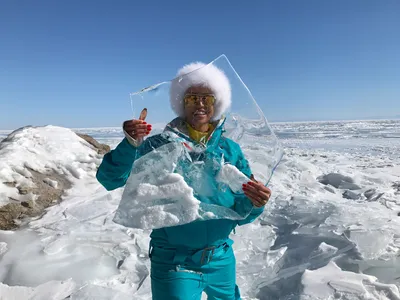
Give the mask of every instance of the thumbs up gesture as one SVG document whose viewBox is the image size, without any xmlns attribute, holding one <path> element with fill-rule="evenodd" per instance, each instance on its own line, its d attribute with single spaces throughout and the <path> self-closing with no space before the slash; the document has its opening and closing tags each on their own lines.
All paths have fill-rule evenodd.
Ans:
<svg viewBox="0 0 400 300">
<path fill-rule="evenodd" d="M 146 123 L 145 121 L 147 114 L 147 110 L 145 107 L 142 111 L 138 120 L 134 119 L 132 120 L 128 120 L 123 123 L 123 129 L 125 132 L 127 134 L 132 138 L 138 142 L 142 141 L 144 137 L 150 134 L 152 129 L 152 125 Z"/>
</svg>

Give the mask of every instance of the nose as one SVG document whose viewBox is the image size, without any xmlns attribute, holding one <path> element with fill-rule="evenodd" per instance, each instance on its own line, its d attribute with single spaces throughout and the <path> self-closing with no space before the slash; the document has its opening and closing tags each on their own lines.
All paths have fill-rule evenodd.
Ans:
<svg viewBox="0 0 400 300">
<path fill-rule="evenodd" d="M 203 100 L 202 99 L 198 99 L 195 104 L 196 108 L 204 108 L 206 106 Z"/>
<path fill-rule="evenodd" d="M 205 107 L 205 105 L 204 101 L 200 100 L 199 102 L 198 100 L 197 107 Z"/>
</svg>

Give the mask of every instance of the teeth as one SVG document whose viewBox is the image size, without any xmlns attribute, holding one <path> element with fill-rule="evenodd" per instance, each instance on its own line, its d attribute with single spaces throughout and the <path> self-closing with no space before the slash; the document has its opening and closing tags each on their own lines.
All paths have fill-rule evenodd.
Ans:
<svg viewBox="0 0 400 300">
<path fill-rule="evenodd" d="M 195 111 L 194 115 L 206 115 L 206 111 L 202 110 L 197 110 L 199 111 Z"/>
</svg>

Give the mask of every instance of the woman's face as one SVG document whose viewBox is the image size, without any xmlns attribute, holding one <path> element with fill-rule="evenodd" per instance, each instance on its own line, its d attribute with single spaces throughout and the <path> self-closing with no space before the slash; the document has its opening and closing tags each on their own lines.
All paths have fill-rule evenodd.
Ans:
<svg viewBox="0 0 400 300">
<path fill-rule="evenodd" d="M 185 96 L 196 96 L 198 97 L 193 97 L 189 100 L 184 102 L 185 108 L 185 117 L 187 122 L 195 128 L 209 123 L 214 114 L 214 103 L 210 103 L 209 100 L 213 98 L 213 94 L 211 90 L 205 87 L 195 86 L 196 87 L 191 87 L 186 91 Z M 194 101 L 195 98 L 198 101 Z"/>
</svg>

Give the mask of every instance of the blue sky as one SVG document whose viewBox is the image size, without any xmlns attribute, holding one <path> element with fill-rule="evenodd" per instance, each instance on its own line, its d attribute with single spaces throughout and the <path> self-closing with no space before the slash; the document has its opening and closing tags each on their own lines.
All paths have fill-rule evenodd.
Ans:
<svg viewBox="0 0 400 300">
<path fill-rule="evenodd" d="M 73 127 L 119 126 L 122 121 L 131 117 L 129 93 L 154 83 L 172 78 L 182 65 L 195 60 L 208 62 L 225 53 L 253 94 L 269 120 L 306 120 L 351 119 L 400 115 L 400 0 L 375 1 L 363 0 L 246 1 L 107 1 L 99 0 L 27 1 L 2 1 L 0 7 L 0 129 L 12 129 L 25 125 L 39 125 L 50 124 Z"/>
</svg>

